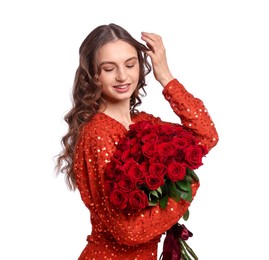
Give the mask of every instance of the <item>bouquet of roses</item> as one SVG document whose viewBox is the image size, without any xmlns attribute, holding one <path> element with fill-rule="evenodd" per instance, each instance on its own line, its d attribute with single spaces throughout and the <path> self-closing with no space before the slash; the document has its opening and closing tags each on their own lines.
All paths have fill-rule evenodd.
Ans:
<svg viewBox="0 0 269 260">
<path fill-rule="evenodd" d="M 116 150 L 107 166 L 105 174 L 106 179 L 105 188 L 109 195 L 110 202 L 118 208 L 127 211 L 141 209 L 158 204 L 163 208 L 166 207 L 169 197 L 173 199 L 177 202 L 182 199 L 191 202 L 192 198 L 192 191 L 191 184 L 200 181 L 194 171 L 202 165 L 202 158 L 207 154 L 207 150 L 204 146 L 200 145 L 199 141 L 193 132 L 182 126 L 177 124 L 169 124 L 167 123 L 155 125 L 148 121 L 142 121 L 131 125 L 127 135 L 118 142 Z M 188 210 L 184 216 L 185 221 L 188 217 Z"/>
</svg>

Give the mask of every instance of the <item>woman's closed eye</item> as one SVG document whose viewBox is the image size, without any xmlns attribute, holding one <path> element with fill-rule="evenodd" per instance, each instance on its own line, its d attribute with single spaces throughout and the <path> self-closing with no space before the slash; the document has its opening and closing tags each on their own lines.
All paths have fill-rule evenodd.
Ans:
<svg viewBox="0 0 269 260">
<path fill-rule="evenodd" d="M 103 67 L 103 70 L 107 72 L 110 72 L 114 70 L 114 67 Z"/>
<path fill-rule="evenodd" d="M 128 68 L 133 68 L 135 64 L 129 64 L 125 66 Z"/>
</svg>

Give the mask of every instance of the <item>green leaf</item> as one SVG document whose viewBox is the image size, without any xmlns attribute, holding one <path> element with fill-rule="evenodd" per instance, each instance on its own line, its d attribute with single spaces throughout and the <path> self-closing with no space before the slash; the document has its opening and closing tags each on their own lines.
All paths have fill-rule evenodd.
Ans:
<svg viewBox="0 0 269 260">
<path fill-rule="evenodd" d="M 188 192 L 181 192 L 181 198 L 184 200 L 191 202 L 192 200 L 192 191 Z"/>
<path fill-rule="evenodd" d="M 181 191 L 176 188 L 176 187 L 175 185 L 175 189 L 172 190 L 169 194 L 172 199 L 177 202 L 179 202 L 181 198 Z"/>
<path fill-rule="evenodd" d="M 167 180 L 164 185 L 161 187 L 162 193 L 163 194 L 167 194 L 168 193 L 168 189 Z"/>
<path fill-rule="evenodd" d="M 155 206 L 159 203 L 157 202 L 155 202 L 149 201 L 149 206 Z"/>
<path fill-rule="evenodd" d="M 149 194 L 154 196 L 158 198 L 159 196 L 156 190 L 152 190 L 154 191 L 150 191 Z"/>
<path fill-rule="evenodd" d="M 188 209 L 187 210 L 183 216 L 183 218 L 186 222 L 189 218 L 190 213 Z"/>
<path fill-rule="evenodd" d="M 156 190 L 152 190 L 154 191 L 149 191 L 148 198 L 149 202 L 154 202 L 154 204 L 156 200 L 158 203 L 159 197 L 159 196 Z"/>
<path fill-rule="evenodd" d="M 169 193 L 177 188 L 176 187 L 176 186 L 174 182 L 170 181 L 166 183 L 168 184 L 167 185 Z"/>
<path fill-rule="evenodd" d="M 157 191 L 161 196 L 162 194 L 162 188 L 160 186 L 157 190 Z"/>
<path fill-rule="evenodd" d="M 191 183 L 193 183 L 193 178 L 191 176 L 185 175 L 184 180 L 185 181 Z"/>
<path fill-rule="evenodd" d="M 165 195 L 160 201 L 160 207 L 164 209 L 165 208 L 166 208 L 168 200 L 168 195 Z"/>
<path fill-rule="evenodd" d="M 149 204 L 152 203 L 155 205 L 159 202 L 159 198 L 158 198 L 154 196 L 153 196 L 149 198 Z"/>
<path fill-rule="evenodd" d="M 189 182 L 183 181 L 179 181 L 177 182 L 176 183 L 177 187 L 178 187 L 184 191 L 188 191 L 187 192 L 191 191 L 191 184 Z"/>
<path fill-rule="evenodd" d="M 198 177 L 194 171 L 188 168 L 187 169 L 187 175 L 191 176 L 195 181 L 199 182 L 199 178 Z"/>
</svg>

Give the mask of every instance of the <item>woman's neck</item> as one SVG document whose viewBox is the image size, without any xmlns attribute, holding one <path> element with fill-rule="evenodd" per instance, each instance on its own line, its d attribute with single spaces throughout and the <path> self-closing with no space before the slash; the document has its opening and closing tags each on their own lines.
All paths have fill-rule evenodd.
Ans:
<svg viewBox="0 0 269 260">
<path fill-rule="evenodd" d="M 132 121 L 129 106 L 130 108 L 129 104 L 125 105 L 108 105 L 102 109 L 100 109 L 100 111 L 114 119 L 120 123 L 127 129 L 129 129 L 129 125 L 133 123 Z"/>
</svg>

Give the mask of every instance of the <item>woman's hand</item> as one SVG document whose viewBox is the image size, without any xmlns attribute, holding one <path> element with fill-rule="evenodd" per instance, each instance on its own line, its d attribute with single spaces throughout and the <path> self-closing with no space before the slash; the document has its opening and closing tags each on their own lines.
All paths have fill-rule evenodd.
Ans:
<svg viewBox="0 0 269 260">
<path fill-rule="evenodd" d="M 165 48 L 163 44 L 162 39 L 160 36 L 153 33 L 142 32 L 141 35 L 142 33 L 141 39 L 145 41 L 150 51 L 147 51 L 147 53 L 150 57 L 152 62 L 154 77 L 159 81 L 163 87 L 169 83 L 174 77 L 172 75 L 170 71 L 167 63 L 166 52 Z"/>
</svg>

